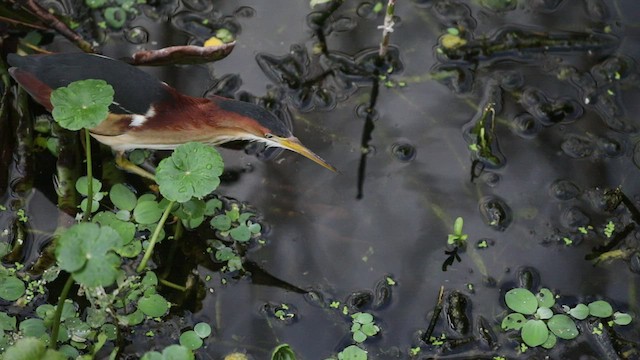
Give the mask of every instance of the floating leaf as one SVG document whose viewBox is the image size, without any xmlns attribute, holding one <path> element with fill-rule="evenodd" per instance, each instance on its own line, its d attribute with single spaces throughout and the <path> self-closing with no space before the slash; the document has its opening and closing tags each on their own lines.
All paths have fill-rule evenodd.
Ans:
<svg viewBox="0 0 640 360">
<path fill-rule="evenodd" d="M 555 306 L 555 299 L 553 294 L 550 290 L 546 288 L 542 288 L 536 295 L 537 300 L 540 307 L 544 307 L 549 308 L 553 307 L 554 304 Z"/>
<path fill-rule="evenodd" d="M 343 350 L 339 353 L 338 354 L 338 359 L 341 360 L 366 360 L 367 358 L 367 352 L 356 345 L 350 345 Z"/>
<path fill-rule="evenodd" d="M 501 324 L 501 328 L 504 330 L 520 330 L 524 325 L 526 321 L 526 319 L 522 314 L 518 313 L 511 313 L 504 318 Z"/>
<path fill-rule="evenodd" d="M 230 229 L 231 227 L 231 220 L 228 216 L 224 215 L 218 215 L 211 219 L 210 224 L 213 228 L 222 231 L 226 231 Z"/>
<path fill-rule="evenodd" d="M 183 346 L 177 345 L 171 345 L 164 349 L 162 353 L 163 359 L 172 359 L 189 360 L 193 360 L 194 356 L 193 352 L 189 349 Z"/>
<path fill-rule="evenodd" d="M 580 303 L 573 308 L 568 311 L 569 315 L 579 320 L 583 320 L 587 318 L 589 315 L 589 309 L 587 305 Z"/>
<path fill-rule="evenodd" d="M 14 301 L 20 298 L 24 294 L 26 289 L 25 285 L 23 281 L 14 276 L 0 276 L 0 298 L 9 301 Z"/>
<path fill-rule="evenodd" d="M 55 252 L 59 266 L 64 270 L 73 274 L 77 281 L 89 287 L 108 286 L 114 283 L 119 272 L 120 258 L 111 251 L 122 246 L 122 240 L 117 232 L 109 227 L 102 227 L 92 223 L 81 223 L 73 226 L 63 233 L 59 239 Z"/>
<path fill-rule="evenodd" d="M 181 334 L 179 339 L 180 345 L 181 345 L 189 349 L 194 350 L 198 349 L 203 346 L 203 341 L 201 337 L 193 330 L 189 330 Z"/>
<path fill-rule="evenodd" d="M 536 312 L 536 316 L 540 319 L 544 320 L 549 319 L 553 316 L 553 312 L 551 309 L 544 307 L 539 307 Z"/>
<path fill-rule="evenodd" d="M 146 315 L 150 317 L 160 317 L 166 314 L 169 308 L 169 303 L 161 295 L 157 294 L 150 295 L 146 295 L 142 297 L 138 301 L 138 309 L 142 311 Z"/>
<path fill-rule="evenodd" d="M 607 302 L 602 300 L 598 300 L 588 304 L 589 311 L 590 315 L 601 318 L 605 318 L 609 317 L 613 315 L 613 310 L 611 305 Z"/>
<path fill-rule="evenodd" d="M 103 80 L 88 79 L 70 83 L 67 87 L 62 87 L 57 89 L 52 92 L 50 99 L 53 109 L 52 114 L 55 120 L 64 128 L 71 130 L 78 130 L 82 128 L 93 128 L 107 118 L 109 107 L 113 101 L 114 91 L 112 87 Z"/>
<path fill-rule="evenodd" d="M 247 226 L 243 224 L 242 224 L 237 227 L 232 229 L 229 233 L 234 240 L 240 242 L 245 242 L 251 239 L 251 232 Z"/>
<path fill-rule="evenodd" d="M 204 339 L 205 338 L 209 336 L 212 332 L 211 326 L 206 323 L 203 322 L 199 323 L 194 326 L 194 330 L 198 335 L 200 337 Z"/>
<path fill-rule="evenodd" d="M 541 345 L 547 341 L 549 334 L 547 326 L 542 320 L 528 320 L 522 328 L 521 333 L 522 339 L 527 346 L 533 347 Z"/>
<path fill-rule="evenodd" d="M 632 317 L 628 314 L 626 313 L 616 312 L 613 314 L 614 318 L 614 323 L 618 325 L 627 325 L 632 321 Z"/>
<path fill-rule="evenodd" d="M 160 191 L 164 197 L 170 200 L 180 202 L 185 202 L 189 200 L 193 197 L 200 198 L 211 193 L 216 189 L 220 182 L 219 177 L 222 173 L 223 169 L 223 162 L 221 157 L 217 151 L 213 147 L 198 143 L 192 142 L 178 146 L 170 157 L 162 160 L 157 168 L 156 175 L 156 179 L 160 187 Z"/>
<path fill-rule="evenodd" d="M 0 312 L 0 333 L 4 331 L 14 331 L 16 328 L 16 318 L 9 315 L 3 312 Z"/>
<path fill-rule="evenodd" d="M 514 311 L 527 315 L 531 315 L 535 313 L 538 307 L 538 301 L 534 294 L 530 291 L 526 289 L 522 288 L 516 288 L 508 291 L 505 295 L 505 301 L 508 307 Z"/>
<path fill-rule="evenodd" d="M 134 218 L 137 223 L 146 225 L 155 223 L 159 221 L 162 215 L 164 209 L 160 206 L 158 202 L 154 201 L 143 201 L 138 203 L 134 210 L 133 214 Z"/>
<path fill-rule="evenodd" d="M 559 338 L 568 340 L 576 338 L 579 334 L 578 330 L 573 320 L 569 316 L 562 314 L 552 316 L 547 323 L 549 330 Z"/>
<path fill-rule="evenodd" d="M 137 201 L 136 195 L 126 186 L 122 184 L 114 184 L 111 188 L 109 196 L 114 206 L 115 206 L 119 209 L 131 211 L 135 208 Z"/>
<path fill-rule="evenodd" d="M 550 333 L 546 341 L 541 346 L 546 349 L 550 349 L 554 347 L 556 345 L 557 341 L 557 337 L 552 333 Z"/>
</svg>

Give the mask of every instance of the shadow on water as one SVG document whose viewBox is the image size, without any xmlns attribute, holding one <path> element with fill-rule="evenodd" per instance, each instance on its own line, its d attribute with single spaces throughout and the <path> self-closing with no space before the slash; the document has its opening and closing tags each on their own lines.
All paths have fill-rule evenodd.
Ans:
<svg viewBox="0 0 640 360">
<path fill-rule="evenodd" d="M 172 255 L 171 271 L 177 282 L 193 273 L 202 290 L 183 304 L 189 322 L 207 321 L 215 327 L 201 358 L 216 358 L 233 351 L 245 351 L 257 359 L 266 358 L 275 345 L 288 342 L 302 359 L 328 358 L 351 344 L 351 320 L 341 310 L 372 312 L 382 333 L 362 345 L 373 359 L 407 358 L 411 348 L 422 348 L 418 358 L 486 359 L 519 356 L 517 340 L 499 329 L 506 310 L 503 293 L 532 277 L 534 290 L 547 286 L 570 304 L 607 298 L 619 310 L 639 314 L 640 237 L 634 212 L 640 201 L 638 134 L 640 33 L 636 17 L 640 9 L 634 1 L 516 2 L 501 9 L 490 8 L 496 2 L 398 1 L 390 54 L 381 65 L 376 58 L 384 12 L 374 12 L 377 2 L 333 1 L 310 10 L 309 2 L 277 0 L 209 3 L 183 0 L 149 7 L 121 32 L 109 31 L 102 53 L 121 58 L 140 48 L 205 40 L 215 28 L 224 27 L 236 34 L 237 46 L 226 59 L 209 65 L 171 66 L 147 70 L 181 91 L 194 96 L 217 93 L 252 101 L 290 117 L 294 133 L 304 144 L 340 169 L 334 174 L 288 151 L 268 162 L 240 151 L 221 149 L 227 171 L 217 193 L 250 204 L 264 224 L 266 245 L 246 252 L 247 274 L 225 274 L 206 252 L 209 231 L 193 231 L 176 251 L 164 246 L 160 252 Z M 21 179 L 21 144 L 7 141 L 8 126 L 2 123 L 2 199 L 9 210 L 25 208 L 31 220 L 27 225 L 43 234 L 54 231 L 58 219 L 51 169 L 41 165 L 52 159 L 38 155 L 33 192 L 25 195 L 11 179 Z M 632 340 L 609 343 L 589 334 L 587 324 L 579 330 L 586 335 L 553 348 L 552 358 L 602 358 L 617 348 L 619 358 L 638 358 L 640 329 L 636 318 L 629 327 L 617 328 L 615 336 Z M 455 249 L 446 243 L 456 218 L 462 216 L 468 245 Z M 436 320 L 432 336 L 448 339 L 440 346 L 425 338 L 441 286 L 444 290 L 442 314 Z M 39 236 L 14 259 L 33 263 L 48 237 Z M 149 350 L 141 335 L 132 335 L 124 353 L 134 354 Z M 617 246 L 609 249 L 603 230 L 610 221 L 616 224 Z M 272 314 L 282 304 L 288 304 L 294 320 L 283 321 Z M 614 189 L 620 189 L 626 200 L 613 208 L 605 206 Z M 0 230 L 13 226 L 13 211 L 0 212 Z M 619 256 L 594 264 L 594 260 L 616 248 Z M 73 46 L 56 38 L 53 48 L 69 50 Z M 449 254 L 454 254 L 445 272 L 442 267 Z M 203 18 L 216 25 L 203 26 Z"/>
</svg>

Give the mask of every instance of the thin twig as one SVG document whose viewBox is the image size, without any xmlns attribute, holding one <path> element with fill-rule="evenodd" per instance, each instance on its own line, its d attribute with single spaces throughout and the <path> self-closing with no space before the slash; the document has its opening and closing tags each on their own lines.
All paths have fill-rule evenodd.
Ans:
<svg viewBox="0 0 640 360">
<path fill-rule="evenodd" d="M 394 21 L 393 21 L 395 10 L 395 6 L 396 0 L 388 0 L 385 17 L 384 20 L 384 24 L 378 27 L 378 28 L 383 30 L 382 39 L 379 50 L 379 56 L 382 60 L 385 58 L 388 51 L 389 44 L 390 40 L 390 36 L 393 31 Z"/>
</svg>

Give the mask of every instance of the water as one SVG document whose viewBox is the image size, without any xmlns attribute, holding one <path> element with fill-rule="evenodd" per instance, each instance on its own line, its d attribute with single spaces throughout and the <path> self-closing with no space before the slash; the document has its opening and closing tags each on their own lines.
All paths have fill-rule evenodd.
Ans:
<svg viewBox="0 0 640 360">
<path fill-rule="evenodd" d="M 518 284 L 518 271 L 526 267 L 536 270 L 540 284 L 574 302 L 604 298 L 618 310 L 640 314 L 637 298 L 639 279 L 625 259 L 594 265 L 584 257 L 605 241 L 601 231 L 609 220 L 615 220 L 621 229 L 634 221 L 622 206 L 611 212 L 602 208 L 602 190 L 619 187 L 638 206 L 638 167 L 634 161 L 639 93 L 637 87 L 638 25 L 634 16 L 639 10 L 634 1 L 544 2 L 519 3 L 513 10 L 501 12 L 450 1 L 399 1 L 396 10 L 397 21 L 391 39 L 395 66 L 377 85 L 366 57 L 377 52 L 383 17 L 370 14 L 371 3 L 346 1 L 321 26 L 317 21 L 324 15 L 311 13 L 308 2 L 270 1 L 219 2 L 213 9 L 195 1 L 184 2 L 170 23 L 153 22 L 141 16 L 132 21 L 128 28 L 149 30 L 128 33 L 134 44 L 126 46 L 116 33 L 104 49 L 105 55 L 125 56 L 138 46 L 167 45 L 204 38 L 211 28 L 181 25 L 189 13 L 239 30 L 235 49 L 226 59 L 207 66 L 167 67 L 150 71 L 183 92 L 199 97 L 225 75 L 240 74 L 239 90 L 259 97 L 268 94 L 290 113 L 295 135 L 307 146 L 340 170 L 335 174 L 289 151 L 269 163 L 238 151 L 222 150 L 227 169 L 235 170 L 217 192 L 252 204 L 269 228 L 266 247 L 248 253 L 247 258 L 273 279 L 242 278 L 223 285 L 214 265 L 200 255 L 188 254 L 182 274 L 195 269 L 201 279 L 213 276 L 204 286 L 211 291 L 191 304 L 192 320 L 211 322 L 215 334 L 200 353 L 206 359 L 241 349 L 260 360 L 278 343 L 289 343 L 302 359 L 326 359 L 350 344 L 350 318 L 327 306 L 332 301 L 358 303 L 352 294 L 372 294 L 370 301 L 360 300 L 361 310 L 373 313 L 382 333 L 364 344 L 372 359 L 406 358 L 409 348 L 423 345 L 423 356 L 459 354 L 466 357 L 516 356 L 516 344 L 500 331 L 499 324 L 505 313 L 503 293 Z M 458 27 L 469 43 L 486 37 L 503 45 L 506 34 L 516 28 L 523 39 L 561 39 L 552 46 L 531 46 L 455 61 L 435 51 L 440 36 L 450 27 Z M 420 343 L 420 335 L 427 327 L 442 285 L 446 297 L 456 290 L 468 296 L 470 333 L 453 331 L 442 314 L 433 335 L 447 334 L 447 338 L 475 338 L 466 345 L 445 351 Z M 484 128 L 494 137 L 488 149 L 501 161 L 494 163 L 472 153 L 469 146 L 476 138 L 470 132 L 489 105 L 495 110 L 495 118 L 487 116 Z M 445 249 L 456 217 L 464 217 L 464 233 L 469 235 L 467 250 L 444 273 Z M 555 357 L 603 354 L 586 334 L 573 341 L 561 341 L 550 354 Z M 283 322 L 266 314 L 265 305 L 289 304 L 295 314 L 294 321 Z M 482 316 L 497 335 L 499 347 L 494 350 L 480 340 L 477 326 Z M 640 339 L 640 329 L 636 318 L 630 327 L 618 328 L 626 339 Z M 376 294 L 389 276 L 398 284 L 390 287 L 390 299 Z M 623 243 L 632 253 L 640 248 L 634 230 Z M 38 191 L 51 193 L 50 175 L 44 173 Z M 34 218 L 51 216 L 37 205 L 27 209 Z M 577 227 L 591 225 L 596 229 L 589 236 L 581 236 Z M 319 55 L 319 33 L 324 37 L 326 55 Z M 435 81 L 443 70 L 460 75 Z M 126 347 L 127 353 L 142 350 L 140 342 Z M 483 238 L 491 245 L 485 249 L 473 248 Z M 190 244 L 201 244 L 205 239 L 192 235 Z M 571 246 L 565 246 L 564 237 L 576 239 Z M 581 35 L 598 33 L 597 41 Z M 192 35 L 178 32 L 171 26 L 181 27 Z M 31 202 L 48 203 L 39 197 Z M 313 292 L 305 295 L 294 288 Z"/>
</svg>

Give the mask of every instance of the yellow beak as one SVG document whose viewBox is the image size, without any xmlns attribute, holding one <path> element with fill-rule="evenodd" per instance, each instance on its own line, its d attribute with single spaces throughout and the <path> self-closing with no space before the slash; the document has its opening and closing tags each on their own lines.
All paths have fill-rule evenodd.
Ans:
<svg viewBox="0 0 640 360">
<path fill-rule="evenodd" d="M 320 157 L 304 146 L 297 138 L 292 136 L 288 138 L 276 137 L 269 139 L 276 142 L 282 147 L 297 153 L 332 171 L 337 172 L 337 169 L 328 163 Z"/>
</svg>

